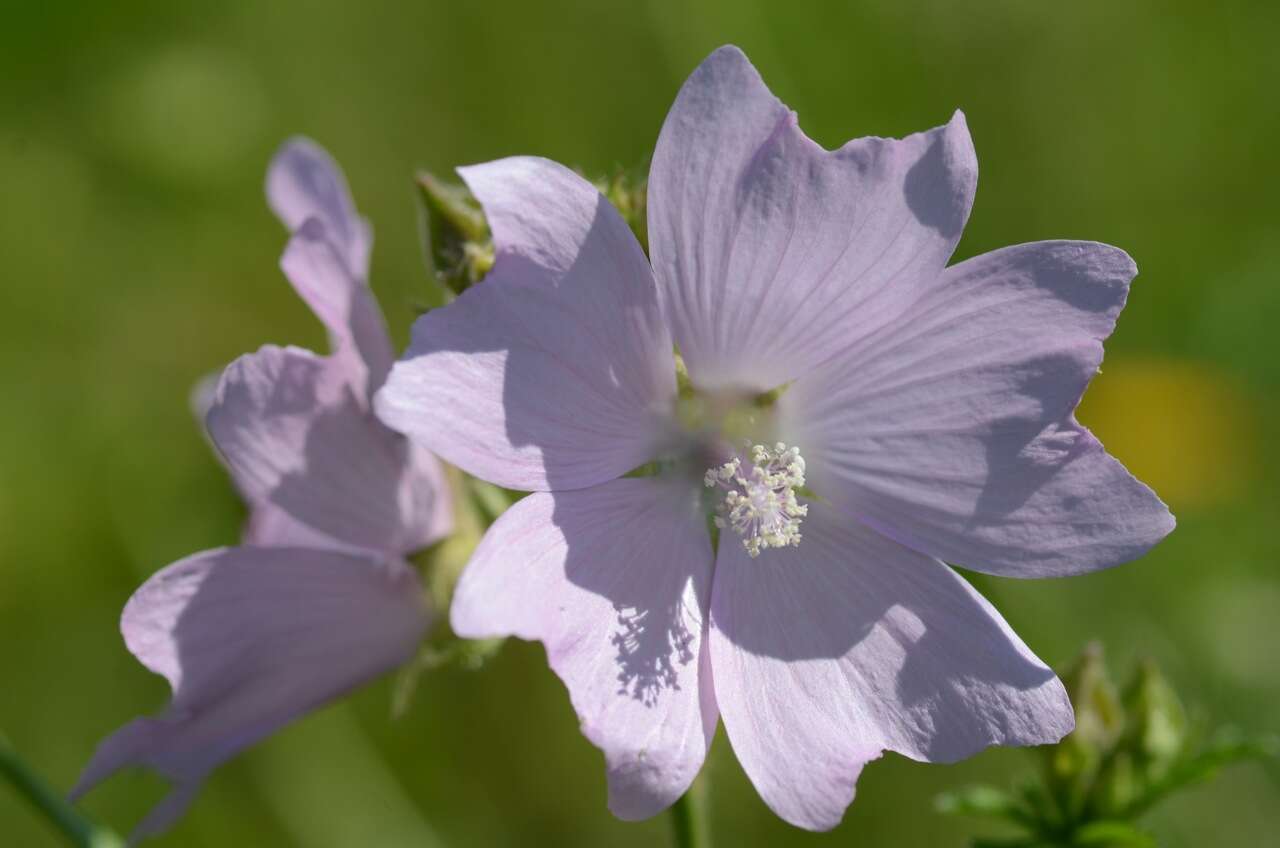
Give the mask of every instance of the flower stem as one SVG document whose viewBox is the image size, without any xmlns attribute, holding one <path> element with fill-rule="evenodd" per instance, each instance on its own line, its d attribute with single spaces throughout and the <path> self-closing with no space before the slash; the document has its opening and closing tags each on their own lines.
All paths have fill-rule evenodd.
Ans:
<svg viewBox="0 0 1280 848">
<path fill-rule="evenodd" d="M 112 832 L 93 823 L 80 814 L 74 807 L 55 791 L 22 760 L 4 737 L 0 735 L 0 776 L 8 780 L 22 797 L 41 813 L 75 845 L 81 848 L 123 848 L 124 841 Z"/>
<path fill-rule="evenodd" d="M 711 848 L 712 843 L 710 833 L 707 804 L 707 789 L 704 777 L 699 774 L 687 791 L 670 809 L 670 815 L 673 827 L 674 845 L 678 848 Z"/>
</svg>

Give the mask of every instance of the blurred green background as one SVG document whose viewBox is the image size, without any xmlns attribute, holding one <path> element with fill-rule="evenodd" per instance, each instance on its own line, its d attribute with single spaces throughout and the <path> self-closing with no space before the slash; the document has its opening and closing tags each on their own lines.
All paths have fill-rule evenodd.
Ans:
<svg viewBox="0 0 1280 848">
<path fill-rule="evenodd" d="M 1087 577 L 1039 582 L 984 580 L 982 586 L 1028 643 L 1054 665 L 1101 637 L 1118 667 L 1141 655 L 1158 658 L 1189 701 L 1219 721 L 1257 730 L 1280 730 L 1280 677 L 1274 642 L 1280 617 L 1280 449 L 1273 426 L 1280 408 L 1280 183 L 1274 146 L 1280 135 L 1280 4 L 948 2 L 553 2 L 118 2 L 6 4 L 0 39 L 0 388 L 0 731 L 60 788 L 69 787 L 100 737 L 127 720 L 162 707 L 167 687 L 128 656 L 116 630 L 121 604 L 146 575 L 184 554 L 236 540 L 242 509 L 187 411 L 193 382 L 268 341 L 323 348 L 323 333 L 275 268 L 286 238 L 262 200 L 262 174 L 275 145 L 294 132 L 314 136 L 344 164 L 360 207 L 376 224 L 373 282 L 399 343 L 430 286 L 418 245 L 411 175 L 512 154 L 539 153 L 599 175 L 644 164 L 678 85 L 704 55 L 724 41 L 741 45 L 812 136 L 830 148 L 857 134 L 900 135 L 944 122 L 956 106 L 965 109 L 982 165 L 977 202 L 957 259 L 1010 243 L 1053 237 L 1092 238 L 1125 247 L 1142 269 L 1081 418 L 1172 506 L 1181 523 L 1174 535 L 1141 562 Z M 601 757 L 578 733 L 573 713 L 539 646 L 513 643 L 481 673 L 448 670 L 426 678 L 407 717 L 390 721 L 387 680 L 295 726 L 216 772 L 187 818 L 157 846 L 657 845 L 669 838 L 666 819 L 624 825 L 607 814 Z M 891 755 L 867 768 L 844 826 L 827 835 L 806 835 L 775 820 L 747 784 L 721 733 L 708 766 L 719 845 L 962 845 L 979 827 L 932 813 L 935 792 L 979 779 L 1005 783 L 1031 763 L 1018 751 L 993 751 L 954 767 L 918 765 Z M 1242 766 L 1159 812 L 1151 823 L 1164 846 L 1261 845 L 1280 833 L 1280 786 L 1259 766 Z M 89 796 L 85 809 L 126 831 L 164 791 L 153 777 L 127 773 Z M 0 845 L 55 846 L 59 838 L 0 786 Z"/>
</svg>

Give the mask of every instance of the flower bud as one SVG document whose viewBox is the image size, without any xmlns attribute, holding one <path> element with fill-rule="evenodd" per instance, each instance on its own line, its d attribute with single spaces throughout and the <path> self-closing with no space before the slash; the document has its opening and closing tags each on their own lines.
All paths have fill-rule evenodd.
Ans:
<svg viewBox="0 0 1280 848">
<path fill-rule="evenodd" d="M 1068 671 L 1062 677 L 1076 713 L 1076 729 L 1056 745 L 1045 749 L 1047 760 L 1047 782 L 1065 814 L 1073 817 L 1082 809 L 1104 760 L 1119 739 L 1125 723 L 1124 710 L 1114 685 L 1107 674 L 1101 644 L 1091 643 Z"/>
<path fill-rule="evenodd" d="M 426 262 L 434 275 L 447 292 L 455 295 L 481 280 L 493 265 L 494 256 L 492 240 L 488 225 L 477 201 L 464 186 L 444 183 L 430 173 L 420 172 L 416 179 L 421 205 L 420 223 Z"/>
<path fill-rule="evenodd" d="M 1185 709 L 1171 686 L 1154 662 L 1147 660 L 1139 665 L 1124 695 L 1124 704 L 1128 719 L 1123 746 L 1130 750 L 1142 765 L 1144 776 L 1147 780 L 1156 780 L 1164 776 L 1170 767 L 1184 751 L 1186 745 L 1188 725 Z"/>
</svg>

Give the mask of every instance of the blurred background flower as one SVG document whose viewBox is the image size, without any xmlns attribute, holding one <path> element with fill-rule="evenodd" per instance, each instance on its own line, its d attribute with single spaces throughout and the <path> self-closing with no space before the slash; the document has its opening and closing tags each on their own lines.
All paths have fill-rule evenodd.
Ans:
<svg viewBox="0 0 1280 848">
<path fill-rule="evenodd" d="M 1061 666 L 1091 638 L 1103 639 L 1117 668 L 1154 656 L 1183 697 L 1227 725 L 1276 731 L 1280 689 L 1272 645 L 1280 612 L 1280 444 L 1266 437 L 1280 411 L 1280 170 L 1271 147 L 1280 130 L 1272 82 L 1280 76 L 1280 6 L 1270 2 L 1081 4 L 1056 9 L 1010 0 L 974 5 L 927 0 L 777 4 L 762 0 L 512 3 L 370 2 L 66 3 L 9 8 L 0 40 L 0 251 L 4 261 L 0 353 L 0 730 L 53 781 L 68 788 L 99 737 L 128 717 L 162 707 L 166 684 L 133 663 L 116 632 L 119 608 L 141 579 L 181 555 L 236 539 L 242 507 L 188 415 L 187 396 L 194 380 L 265 341 L 323 347 L 323 334 L 278 275 L 279 230 L 261 200 L 261 172 L 279 141 L 298 132 L 317 138 L 343 163 L 362 208 L 377 228 L 372 280 L 400 346 L 417 305 L 439 299 L 421 262 L 413 175 L 517 153 L 544 154 L 600 177 L 644 165 L 680 81 L 717 44 L 739 43 L 813 137 L 829 146 L 862 134 L 901 135 L 964 109 L 980 155 L 978 201 L 956 258 L 1036 238 L 1098 238 L 1131 252 L 1141 272 L 1080 416 L 1121 460 L 1165 497 L 1180 519 L 1174 536 L 1137 564 L 1068 581 L 978 581 L 1041 658 Z M 527 844 L 650 845 L 667 838 L 666 820 L 627 826 L 606 813 L 597 752 L 581 736 L 537 645 L 510 644 L 479 674 L 448 666 L 390 723 L 391 681 L 299 724 L 218 772 L 184 823 L 158 845 L 386 846 Z M 936 791 L 973 782 L 1001 783 L 1023 763 L 1017 752 L 995 751 L 954 767 L 919 766 L 890 755 L 873 766 L 843 827 L 819 837 L 790 830 L 757 800 L 720 737 L 709 760 L 713 827 L 723 844 L 963 845 L 981 826 L 931 813 Z M 1280 827 L 1280 784 L 1261 767 L 1243 766 L 1159 809 L 1145 822 L 1163 845 L 1265 844 Z M 140 774 L 106 784 L 85 807 L 107 823 L 133 822 L 165 791 L 161 782 Z M 11 794 L 0 791 L 0 829 L 7 845 L 55 846 L 58 839 Z"/>
</svg>

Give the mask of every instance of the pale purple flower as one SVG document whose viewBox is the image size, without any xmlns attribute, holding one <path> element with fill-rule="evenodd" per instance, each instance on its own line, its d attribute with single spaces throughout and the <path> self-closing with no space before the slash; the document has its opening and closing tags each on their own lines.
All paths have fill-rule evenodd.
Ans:
<svg viewBox="0 0 1280 848">
<path fill-rule="evenodd" d="M 461 169 L 493 228 L 497 261 L 488 279 L 416 324 L 412 345 L 375 400 L 381 418 L 467 471 L 501 486 L 532 490 L 490 528 L 461 579 L 450 615 L 464 637 L 515 636 L 543 641 L 589 739 L 606 754 L 611 810 L 627 820 L 653 815 L 682 795 L 699 769 L 720 716 L 743 768 L 770 807 L 796 826 L 825 830 L 840 821 L 862 766 L 888 749 L 921 761 L 956 761 L 992 744 L 1038 744 L 1057 740 L 1074 726 L 1071 708 L 1060 682 L 948 563 L 1013 578 L 1077 574 L 1136 558 L 1172 529 L 1172 516 L 1072 416 L 1125 299 L 1135 266 L 1119 249 L 1088 242 L 1043 242 L 1002 249 L 947 268 L 975 194 L 976 159 L 962 114 L 938 129 L 897 140 L 864 137 L 828 152 L 807 138 L 742 54 L 730 46 L 713 53 L 686 82 L 665 122 L 649 172 L 648 223 L 652 265 L 610 204 L 573 172 L 543 159 L 517 158 Z M 673 342 L 687 367 L 687 386 L 673 364 Z M 714 552 L 708 518 L 721 528 Z M 624 477 L 642 465 L 657 474 Z"/>
<path fill-rule="evenodd" d="M 207 430 L 251 510 L 243 546 L 202 552 L 168 566 L 149 579 L 126 604 L 120 625 L 128 648 L 145 666 L 169 679 L 174 694 L 168 709 L 157 717 L 136 719 L 102 742 L 72 793 L 77 797 L 124 766 L 148 766 L 172 781 L 172 791 L 136 829 L 134 839 L 161 832 L 183 813 L 211 769 L 301 715 L 410 659 L 430 622 L 421 585 L 404 556 L 444 536 L 452 526 L 451 503 L 439 463 L 432 455 L 381 424 L 371 412 L 370 398 L 385 378 L 394 356 L 380 311 L 367 283 L 371 230 L 353 207 L 344 178 L 327 154 L 308 140 L 292 140 L 281 149 L 268 170 L 267 193 L 272 208 L 293 234 L 281 265 L 294 287 L 329 330 L 333 351 L 328 357 L 292 347 L 267 346 L 230 364 L 207 402 Z"/>
</svg>

